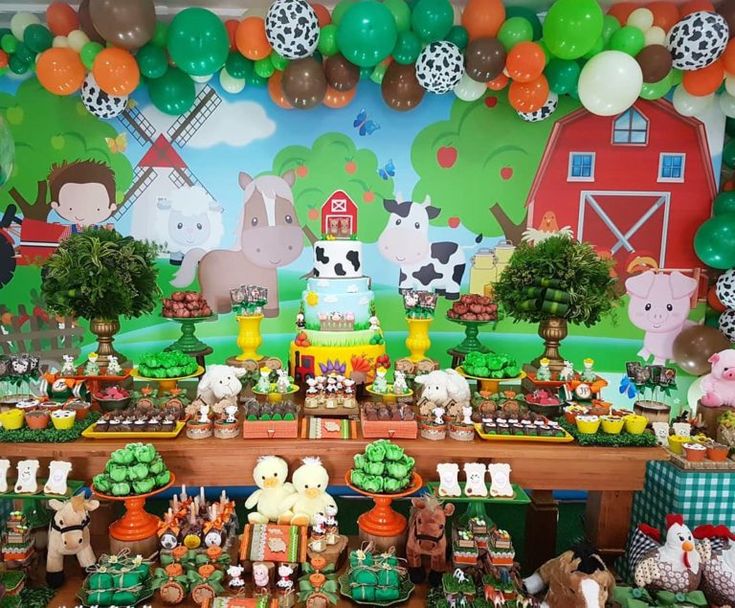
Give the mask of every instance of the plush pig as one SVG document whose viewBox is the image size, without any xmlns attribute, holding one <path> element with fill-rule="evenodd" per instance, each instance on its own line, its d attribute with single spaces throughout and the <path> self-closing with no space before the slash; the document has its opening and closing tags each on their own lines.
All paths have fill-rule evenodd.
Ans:
<svg viewBox="0 0 735 608">
<path fill-rule="evenodd" d="M 701 399 L 701 404 L 710 407 L 729 406 L 735 406 L 735 350 L 727 349 L 712 355 L 709 359 L 711 366 L 711 372 L 701 378 L 701 387 L 704 393 Z"/>
<path fill-rule="evenodd" d="M 696 280 L 676 271 L 670 273 L 647 271 L 638 275 L 632 276 L 626 280 L 626 290 L 630 298 L 628 309 L 629 318 L 635 326 L 645 331 L 644 344 L 638 355 L 647 361 L 653 355 L 653 365 L 662 365 L 673 358 L 673 342 L 677 335 L 687 326 L 693 324 L 687 320 L 690 308 L 690 300 L 698 285 Z"/>
</svg>

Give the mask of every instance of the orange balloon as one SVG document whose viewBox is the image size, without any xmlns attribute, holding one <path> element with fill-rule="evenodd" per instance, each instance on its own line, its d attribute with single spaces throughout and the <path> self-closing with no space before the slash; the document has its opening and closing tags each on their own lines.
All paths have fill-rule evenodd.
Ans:
<svg viewBox="0 0 735 608">
<path fill-rule="evenodd" d="M 0 68 L 4 68 L 8 66 L 9 60 L 9 58 L 6 52 L 2 51 L 0 51 Z"/>
<path fill-rule="evenodd" d="M 725 77 L 725 72 L 722 62 L 719 60 L 708 66 L 694 71 L 684 71 L 682 83 L 686 91 L 692 95 L 697 96 L 704 96 L 716 92 Z"/>
<path fill-rule="evenodd" d="M 713 3 L 709 0 L 689 0 L 681 5 L 680 10 L 680 14 L 682 18 L 692 13 L 701 11 L 714 12 L 715 10 Z"/>
<path fill-rule="evenodd" d="M 530 82 L 511 82 L 508 95 L 511 106 L 516 110 L 520 112 L 532 112 L 541 108 L 548 98 L 549 92 L 549 85 L 544 75 Z"/>
<path fill-rule="evenodd" d="M 735 181 L 733 180 L 728 180 L 723 183 L 721 187 L 722 191 L 726 192 L 735 190 Z"/>
<path fill-rule="evenodd" d="M 462 24 L 468 32 L 469 40 L 473 40 L 484 37 L 495 37 L 499 30 L 505 20 L 505 8 L 501 0 L 469 0 L 463 11 L 461 19 Z"/>
<path fill-rule="evenodd" d="M 236 45 L 241 54 L 247 58 L 253 60 L 258 60 L 269 56 L 272 50 L 266 36 L 264 19 L 260 17 L 248 17 L 239 23 L 236 33 Z"/>
<path fill-rule="evenodd" d="M 707 302 L 710 307 L 715 311 L 719 313 L 723 313 L 728 308 L 718 299 L 715 286 L 714 285 L 709 288 L 707 295 Z"/>
<path fill-rule="evenodd" d="M 322 4 L 316 3 L 312 3 L 311 6 L 315 12 L 317 16 L 318 20 L 318 24 L 320 28 L 330 24 L 332 22 L 331 15 L 328 9 Z"/>
<path fill-rule="evenodd" d="M 735 74 L 735 39 L 729 42 L 722 57 L 723 65 L 726 71 L 730 74 Z"/>
<path fill-rule="evenodd" d="M 285 97 L 282 88 L 282 80 L 283 72 L 278 70 L 277 69 L 269 79 L 267 87 L 268 87 L 269 94 L 273 102 L 282 109 L 293 109 L 293 107 Z"/>
<path fill-rule="evenodd" d="M 233 50 L 236 48 L 236 35 L 237 29 L 239 25 L 239 21 L 234 19 L 230 19 L 225 21 L 225 25 L 229 40 L 230 45 L 230 49 Z"/>
<path fill-rule="evenodd" d="M 494 79 L 486 83 L 487 88 L 495 91 L 499 91 L 503 89 L 508 85 L 509 79 L 505 74 L 501 73 Z"/>
<path fill-rule="evenodd" d="M 352 89 L 345 91 L 338 91 L 329 86 L 328 87 L 323 101 L 324 105 L 330 108 L 341 108 L 347 106 L 354 98 L 357 91 L 357 87 L 353 87 Z"/>
<path fill-rule="evenodd" d="M 546 60 L 545 54 L 542 48 L 538 44 L 531 42 L 520 42 L 513 47 L 508 53 L 506 60 L 506 67 L 509 77 L 517 82 L 529 82 L 537 79 L 543 72 L 545 66 Z"/>
<path fill-rule="evenodd" d="M 67 36 L 71 31 L 79 29 L 80 25 L 77 13 L 71 6 L 63 2 L 56 1 L 51 3 L 46 10 L 46 17 L 49 29 L 56 36 Z"/>
<path fill-rule="evenodd" d="M 131 94 L 136 88 L 140 81 L 140 74 L 137 62 L 132 54 L 125 49 L 110 47 L 99 52 L 94 61 L 92 72 L 96 81 L 102 90 L 111 95 L 122 97 Z"/>
<path fill-rule="evenodd" d="M 653 13 L 654 19 L 653 25 L 661 28 L 667 33 L 680 19 L 680 15 L 679 10 L 675 3 L 667 1 L 657 1 L 647 4 L 646 7 Z"/>
<path fill-rule="evenodd" d="M 625 25 L 631 12 L 640 6 L 639 4 L 632 2 L 621 2 L 610 7 L 607 14 L 613 16 L 623 25 Z"/>
<path fill-rule="evenodd" d="M 50 92 L 57 95 L 70 95 L 79 90 L 85 79 L 86 71 L 78 54 L 70 48 L 51 48 L 38 55 L 36 69 L 38 80 L 43 87 Z"/>
</svg>

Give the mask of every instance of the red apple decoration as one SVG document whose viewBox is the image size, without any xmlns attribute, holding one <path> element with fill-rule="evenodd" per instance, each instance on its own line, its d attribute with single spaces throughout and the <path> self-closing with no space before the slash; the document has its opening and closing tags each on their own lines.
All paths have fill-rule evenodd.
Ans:
<svg viewBox="0 0 735 608">
<path fill-rule="evenodd" d="M 307 215 L 309 220 L 316 221 L 319 217 L 319 212 L 314 208 L 310 208 Z"/>
<path fill-rule="evenodd" d="M 308 169 L 305 165 L 301 165 L 296 168 L 296 175 L 301 178 L 307 177 L 308 173 Z"/>
<path fill-rule="evenodd" d="M 445 168 L 451 168 L 456 162 L 458 155 L 457 149 L 452 146 L 441 146 L 437 152 L 437 161 L 440 167 Z"/>
<path fill-rule="evenodd" d="M 345 171 L 349 174 L 354 174 L 357 170 L 357 164 L 353 161 L 348 161 L 345 165 Z"/>
<path fill-rule="evenodd" d="M 501 178 L 506 181 L 512 178 L 513 174 L 513 169 L 510 167 L 505 167 L 501 168 L 500 173 Z"/>
<path fill-rule="evenodd" d="M 456 216 L 455 216 L 448 218 L 448 223 L 449 227 L 454 228 L 452 229 L 457 228 L 460 224 L 460 218 Z"/>
</svg>

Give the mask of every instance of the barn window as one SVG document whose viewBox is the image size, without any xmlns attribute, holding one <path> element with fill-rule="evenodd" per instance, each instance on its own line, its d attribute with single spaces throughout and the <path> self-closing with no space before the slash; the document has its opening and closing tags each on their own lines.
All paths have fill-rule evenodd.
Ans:
<svg viewBox="0 0 735 608">
<path fill-rule="evenodd" d="M 661 153 L 659 159 L 658 178 L 657 182 L 684 182 L 684 177 L 686 155 L 682 153 Z"/>
<path fill-rule="evenodd" d="M 571 152 L 569 158 L 568 177 L 568 181 L 582 181 L 589 182 L 594 181 L 595 171 L 595 153 L 591 152 Z"/>
<path fill-rule="evenodd" d="M 616 118 L 613 124 L 613 143 L 620 145 L 646 145 L 648 138 L 648 121 L 645 116 L 635 109 L 631 108 Z"/>
</svg>

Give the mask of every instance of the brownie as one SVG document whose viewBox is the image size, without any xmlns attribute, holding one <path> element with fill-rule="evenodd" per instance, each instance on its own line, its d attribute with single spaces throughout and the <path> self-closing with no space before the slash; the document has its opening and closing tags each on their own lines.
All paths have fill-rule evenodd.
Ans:
<svg viewBox="0 0 735 608">
<path fill-rule="evenodd" d="M 519 435 L 517 436 L 523 435 L 525 434 L 524 427 L 520 423 L 516 423 L 511 425 L 512 433 L 514 435 Z"/>
<path fill-rule="evenodd" d="M 500 435 L 509 435 L 510 433 L 510 428 L 508 424 L 500 424 L 500 422 L 497 426 L 499 436 Z"/>
<path fill-rule="evenodd" d="M 159 416 L 155 415 L 148 420 L 147 427 L 148 432 L 157 432 L 161 431 L 161 420 Z"/>
<path fill-rule="evenodd" d="M 527 425 L 525 428 L 525 434 L 529 436 L 536 436 L 540 433 L 538 433 L 538 428 L 534 425 Z"/>
<path fill-rule="evenodd" d="M 549 426 L 544 424 L 545 425 L 542 425 L 538 426 L 538 435 L 541 436 L 551 436 L 552 434 L 552 430 Z"/>
<path fill-rule="evenodd" d="M 109 420 L 108 427 L 108 432 L 121 432 L 120 425 L 121 427 L 120 420 L 116 418 L 113 418 Z"/>
<path fill-rule="evenodd" d="M 498 432 L 498 425 L 493 422 L 489 422 L 483 424 L 484 433 L 491 435 L 496 435 Z"/>
<path fill-rule="evenodd" d="M 170 417 L 166 417 L 161 424 L 161 430 L 164 432 L 172 432 L 175 428 L 176 424 L 174 420 Z"/>
<path fill-rule="evenodd" d="M 101 418 L 96 423 L 94 428 L 95 432 L 107 432 L 109 427 L 109 422 L 107 419 Z"/>
</svg>

